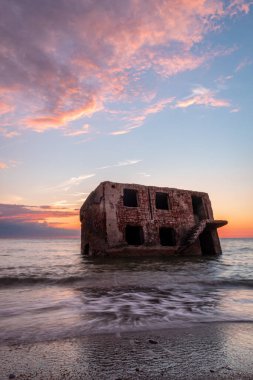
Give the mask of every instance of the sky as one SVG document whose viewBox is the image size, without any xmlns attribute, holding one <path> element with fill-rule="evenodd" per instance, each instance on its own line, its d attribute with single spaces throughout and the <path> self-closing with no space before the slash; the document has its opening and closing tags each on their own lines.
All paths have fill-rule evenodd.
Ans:
<svg viewBox="0 0 253 380">
<path fill-rule="evenodd" d="M 230 223 L 218 231 L 221 237 L 253 237 L 253 50 L 252 42 L 253 20 L 253 1 L 241 0 L 57 0 L 0 0 L 0 237 L 71 237 L 80 235 L 79 209 L 90 192 L 102 181 L 109 181 L 171 187 L 208 192 L 212 203 L 215 219 L 227 219 Z"/>
</svg>

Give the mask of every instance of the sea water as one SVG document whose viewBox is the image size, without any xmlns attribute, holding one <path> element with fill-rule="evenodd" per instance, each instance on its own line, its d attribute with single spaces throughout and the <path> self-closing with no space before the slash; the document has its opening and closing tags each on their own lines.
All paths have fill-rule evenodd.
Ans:
<svg viewBox="0 0 253 380">
<path fill-rule="evenodd" d="M 191 326 L 199 323 L 232 322 L 253 322 L 253 239 L 221 239 L 223 255 L 214 257 L 199 257 L 171 256 L 167 258 L 153 258 L 125 259 L 105 258 L 95 259 L 80 256 L 80 243 L 77 239 L 59 240 L 15 240 L 1 239 L 0 244 L 0 343 L 11 343 L 34 342 L 71 337 L 80 337 L 88 334 L 112 332 L 118 334 L 125 331 L 134 331 Z"/>
</svg>

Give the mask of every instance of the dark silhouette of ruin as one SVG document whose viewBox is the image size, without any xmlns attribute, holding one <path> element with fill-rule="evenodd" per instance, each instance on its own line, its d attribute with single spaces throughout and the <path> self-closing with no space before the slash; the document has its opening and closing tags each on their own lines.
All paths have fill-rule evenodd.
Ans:
<svg viewBox="0 0 253 380">
<path fill-rule="evenodd" d="M 80 210 L 81 230 L 81 252 L 85 255 L 113 255 L 117 256 L 164 255 L 175 253 L 183 254 L 210 255 L 221 254 L 221 248 L 217 228 L 226 225 L 227 221 L 213 219 L 213 213 L 210 200 L 207 193 L 163 187 L 146 186 L 134 184 L 123 184 L 106 181 L 101 183 L 87 198 Z"/>
</svg>

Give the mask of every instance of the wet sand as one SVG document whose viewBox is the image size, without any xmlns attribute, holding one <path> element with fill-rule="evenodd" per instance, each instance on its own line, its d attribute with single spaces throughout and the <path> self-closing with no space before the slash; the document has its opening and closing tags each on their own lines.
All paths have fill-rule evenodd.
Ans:
<svg viewBox="0 0 253 380">
<path fill-rule="evenodd" d="M 253 379 L 253 362 L 252 358 L 253 334 L 253 323 L 206 323 L 182 328 L 129 333 L 116 334 L 100 334 L 68 339 L 53 341 L 0 346 L 0 380 L 9 378 L 22 379 L 119 379 L 233 379 Z"/>
</svg>

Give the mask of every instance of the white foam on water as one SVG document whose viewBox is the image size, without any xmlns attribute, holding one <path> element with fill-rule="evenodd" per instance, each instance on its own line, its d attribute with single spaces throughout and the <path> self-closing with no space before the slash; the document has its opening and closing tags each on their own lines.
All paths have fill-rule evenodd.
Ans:
<svg viewBox="0 0 253 380">
<path fill-rule="evenodd" d="M 138 260 L 97 260 L 83 259 L 77 249 L 76 241 L 18 241 L 0 241 L 2 256 L 0 268 L 0 342 L 9 342 L 38 341 L 97 333 L 112 332 L 119 334 L 124 331 L 179 327 L 195 323 L 239 321 L 253 321 L 253 239 L 229 239 L 224 242 L 223 255 L 216 258 L 193 257 L 193 258 L 172 257 L 167 260 L 152 260 L 148 259 Z"/>
</svg>

